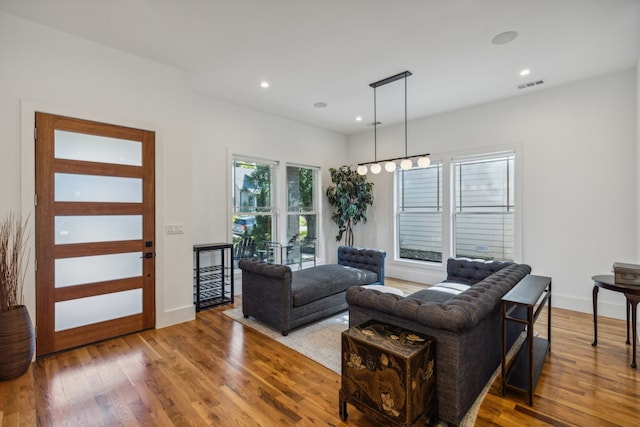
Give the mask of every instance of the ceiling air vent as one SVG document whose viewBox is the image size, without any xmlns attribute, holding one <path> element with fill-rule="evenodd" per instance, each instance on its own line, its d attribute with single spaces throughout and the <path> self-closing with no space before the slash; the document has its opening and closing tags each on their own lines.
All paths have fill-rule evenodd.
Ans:
<svg viewBox="0 0 640 427">
<path fill-rule="evenodd" d="M 519 89 L 522 89 L 534 87 L 540 85 L 544 83 L 544 80 L 536 80 L 538 81 L 534 81 L 521 84 L 517 85 L 518 90 Z"/>
</svg>

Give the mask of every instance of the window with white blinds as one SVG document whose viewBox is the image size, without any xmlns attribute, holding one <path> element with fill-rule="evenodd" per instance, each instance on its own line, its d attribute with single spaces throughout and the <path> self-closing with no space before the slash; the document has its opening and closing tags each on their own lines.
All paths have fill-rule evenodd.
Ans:
<svg viewBox="0 0 640 427">
<path fill-rule="evenodd" d="M 415 168 L 406 171 L 400 170 L 396 171 L 395 195 L 396 237 L 397 259 L 441 263 L 449 256 L 494 260 L 514 260 L 514 233 L 516 220 L 515 195 L 515 151 L 509 151 L 478 156 L 456 157 L 443 157 L 427 169 Z"/>
<path fill-rule="evenodd" d="M 407 170 L 397 170 L 397 204 L 396 217 L 399 257 L 403 259 L 438 262 L 442 262 L 442 226 L 443 216 L 442 193 L 442 163 L 436 163 L 425 169 L 418 168 Z"/>
<path fill-rule="evenodd" d="M 464 257 L 503 260 L 514 260 L 514 215 L 515 211 L 514 198 L 514 163 L 515 157 L 513 152 L 489 157 L 475 158 L 467 158 L 463 160 L 453 160 L 452 167 L 454 190 L 452 230 L 453 230 L 453 256 Z"/>
</svg>

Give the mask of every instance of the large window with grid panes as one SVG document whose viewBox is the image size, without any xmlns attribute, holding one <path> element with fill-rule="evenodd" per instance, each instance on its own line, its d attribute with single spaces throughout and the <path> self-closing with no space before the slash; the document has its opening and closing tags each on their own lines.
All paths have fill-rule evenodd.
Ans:
<svg viewBox="0 0 640 427">
<path fill-rule="evenodd" d="M 232 163 L 232 202 L 233 208 L 231 225 L 235 259 L 257 257 L 265 261 L 290 264 L 298 264 L 301 268 L 305 262 L 310 260 L 315 263 L 319 222 L 318 194 L 319 168 L 289 164 L 283 167 L 276 161 L 262 160 L 234 156 Z M 277 193 L 286 195 L 279 203 Z M 282 211 L 286 215 L 278 215 Z"/>
<path fill-rule="evenodd" d="M 236 259 L 256 256 L 258 248 L 264 247 L 267 243 L 273 240 L 276 229 L 276 212 L 274 198 L 275 175 L 277 168 L 277 162 L 262 160 L 256 160 L 248 158 L 234 158 L 232 162 L 232 197 L 233 209 L 231 226 Z"/>
<path fill-rule="evenodd" d="M 396 172 L 396 243 L 398 260 L 406 260 L 442 263 L 445 256 L 464 257 L 491 260 L 513 260 L 515 240 L 515 153 L 511 151 L 491 154 L 449 158 L 434 163 L 427 169 L 414 168 L 406 171 L 400 170 Z M 444 179 L 444 168 L 448 168 L 448 179 Z M 445 247 L 446 241 L 451 243 Z"/>
</svg>

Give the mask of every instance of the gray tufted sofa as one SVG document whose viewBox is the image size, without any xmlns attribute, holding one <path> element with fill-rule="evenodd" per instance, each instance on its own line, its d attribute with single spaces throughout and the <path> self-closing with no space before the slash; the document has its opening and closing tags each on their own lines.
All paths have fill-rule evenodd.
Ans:
<svg viewBox="0 0 640 427">
<path fill-rule="evenodd" d="M 458 425 L 478 396 L 501 362 L 502 325 L 501 318 L 501 297 L 531 271 L 530 266 L 522 264 L 463 259 L 449 259 L 447 263 L 447 279 L 435 286 L 404 297 L 356 287 L 348 290 L 346 297 L 349 307 L 349 321 L 352 326 L 373 319 L 402 327 L 434 337 L 436 341 L 436 359 L 438 410 L 439 416 L 451 425 Z M 507 344 L 509 349 L 524 327 L 510 321 Z"/>
<path fill-rule="evenodd" d="M 380 250 L 339 246 L 338 251 L 338 263 L 321 265 L 293 272 L 287 265 L 270 264 L 253 259 L 243 259 L 238 264 L 242 272 L 242 300 L 244 317 L 252 317 L 280 331 L 285 336 L 292 329 L 348 309 L 345 297 L 346 290 L 353 286 L 372 284 L 384 284 L 384 266 L 386 251 Z"/>
</svg>

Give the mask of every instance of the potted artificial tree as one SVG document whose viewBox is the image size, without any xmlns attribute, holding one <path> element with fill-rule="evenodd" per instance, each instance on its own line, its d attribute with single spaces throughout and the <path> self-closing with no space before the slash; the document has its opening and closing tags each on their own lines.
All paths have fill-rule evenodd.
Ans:
<svg viewBox="0 0 640 427">
<path fill-rule="evenodd" d="M 330 168 L 330 174 L 333 185 L 327 188 L 326 193 L 329 202 L 335 209 L 331 217 L 334 222 L 338 225 L 338 233 L 336 237 L 336 241 L 341 241 L 344 235 L 346 246 L 353 246 L 353 227 L 360 221 L 366 223 L 367 219 L 366 212 L 368 207 L 373 204 L 373 183 L 367 181 L 366 175 L 360 175 L 348 165 L 343 165 L 338 169 Z"/>
<path fill-rule="evenodd" d="M 0 365 L 0 380 L 6 380 L 18 377 L 26 372 L 30 366 L 34 350 L 34 333 L 32 323 L 27 309 L 24 305 L 22 292 L 24 281 L 25 271 L 23 264 L 27 238 L 26 226 L 17 215 L 9 212 L 0 222 Z"/>
</svg>

